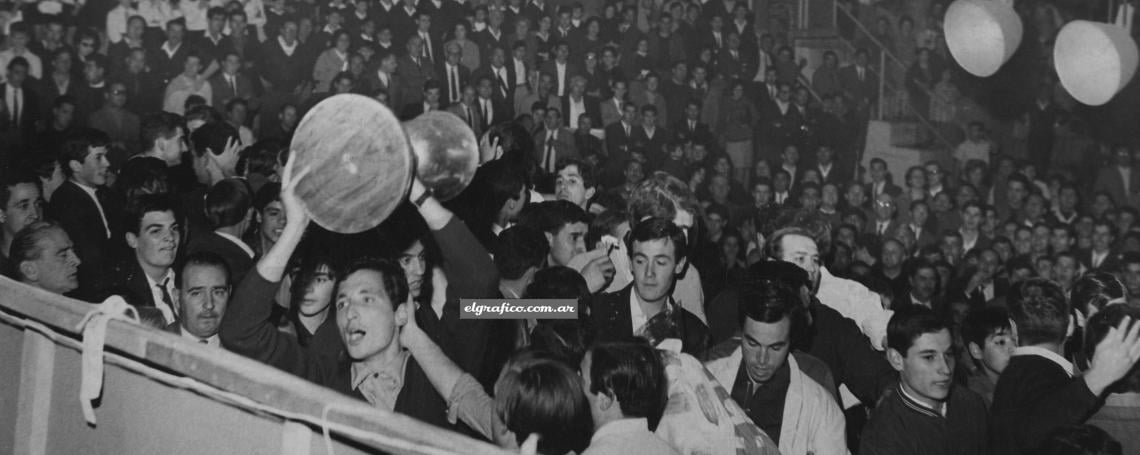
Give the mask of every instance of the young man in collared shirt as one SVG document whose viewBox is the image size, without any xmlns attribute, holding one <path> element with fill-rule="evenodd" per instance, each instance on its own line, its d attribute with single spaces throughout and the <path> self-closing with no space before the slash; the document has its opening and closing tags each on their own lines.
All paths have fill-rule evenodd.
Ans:
<svg viewBox="0 0 1140 455">
<path fill-rule="evenodd" d="M 584 390 L 593 417 L 595 432 L 583 455 L 661 455 L 678 454 L 677 450 L 653 433 L 665 410 L 667 385 L 664 366 L 655 350 L 647 345 L 631 343 L 598 344 L 585 353 L 580 366 Z"/>
<path fill-rule="evenodd" d="M 887 357 L 893 368 L 900 372 L 900 381 L 872 412 L 863 433 L 860 453 L 868 455 L 897 454 L 911 454 L 915 455 L 939 453 L 974 454 L 985 454 L 986 412 L 984 401 L 976 393 L 954 384 L 953 375 L 955 356 L 952 337 L 948 324 L 926 308 L 912 306 L 896 313 L 888 324 L 887 343 Z"/>
<path fill-rule="evenodd" d="M 1037 447 L 1051 431 L 1063 426 L 1082 423 L 1099 405 L 1100 398 L 1109 386 L 1126 375 L 1140 358 L 1140 325 L 1133 324 L 1132 318 L 1126 318 L 1097 345 L 1091 356 L 1091 368 L 1078 377 L 1072 363 L 1062 356 L 1063 347 L 1073 332 L 1075 325 L 1069 302 L 1060 286 L 1048 280 L 1035 278 L 1021 282 L 1008 299 L 1012 331 L 1019 346 L 999 379 L 994 394 L 989 448 L 991 453 L 1020 453 Z"/>
</svg>

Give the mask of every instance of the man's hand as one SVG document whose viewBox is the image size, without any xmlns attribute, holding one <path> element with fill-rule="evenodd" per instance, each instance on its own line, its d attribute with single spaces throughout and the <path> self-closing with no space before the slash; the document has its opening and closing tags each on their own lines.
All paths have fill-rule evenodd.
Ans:
<svg viewBox="0 0 1140 455">
<path fill-rule="evenodd" d="M 299 228 L 303 231 L 307 226 L 310 219 L 309 215 L 296 193 L 297 184 L 311 171 L 310 165 L 295 175 L 293 175 L 294 163 L 297 154 L 293 152 L 289 155 L 289 159 L 282 171 L 281 184 L 282 188 L 280 196 L 281 202 L 286 215 L 286 228 L 293 226 Z"/>
<path fill-rule="evenodd" d="M 412 351 L 423 346 L 425 341 L 430 342 L 428 335 L 419 327 L 415 317 L 416 311 L 414 302 L 410 301 L 405 304 L 408 316 L 407 321 L 400 330 L 399 336 L 399 340 L 402 346 Z"/>
<path fill-rule="evenodd" d="M 1111 385 L 1125 376 L 1136 364 L 1140 356 L 1140 323 L 1134 323 L 1130 317 L 1125 317 L 1117 327 L 1111 328 L 1106 336 L 1097 346 L 1091 363 L 1091 367 L 1084 377 L 1089 388 L 1095 395 L 1100 396 Z"/>
<path fill-rule="evenodd" d="M 586 281 L 589 289 L 591 293 L 596 293 L 606 288 L 612 280 L 615 274 L 615 268 L 606 250 L 602 249 L 597 249 L 577 256 L 571 260 L 568 266 L 578 271 Z"/>
</svg>

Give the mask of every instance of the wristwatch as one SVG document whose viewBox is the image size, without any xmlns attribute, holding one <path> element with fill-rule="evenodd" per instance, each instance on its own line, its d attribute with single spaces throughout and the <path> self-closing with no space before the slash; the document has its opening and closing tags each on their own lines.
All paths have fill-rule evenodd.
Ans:
<svg viewBox="0 0 1140 455">
<path fill-rule="evenodd" d="M 425 187 L 425 191 L 419 197 L 411 202 L 418 208 L 422 206 L 422 205 L 428 198 L 433 196 L 433 190 L 429 187 Z"/>
</svg>

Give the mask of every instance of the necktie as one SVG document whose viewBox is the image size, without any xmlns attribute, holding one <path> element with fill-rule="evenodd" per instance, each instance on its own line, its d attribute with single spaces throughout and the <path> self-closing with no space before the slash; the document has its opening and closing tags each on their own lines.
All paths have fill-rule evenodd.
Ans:
<svg viewBox="0 0 1140 455">
<path fill-rule="evenodd" d="M 113 207 L 112 203 L 107 196 L 106 189 L 98 188 L 95 193 L 98 204 L 98 208 L 100 212 L 104 226 L 106 230 L 106 235 L 108 239 L 112 236 L 108 218 L 105 211 L 110 207 Z"/>
<path fill-rule="evenodd" d="M 456 67 L 450 66 L 449 76 L 451 80 L 450 86 L 451 86 L 450 94 L 451 94 L 449 101 L 453 103 L 457 101 L 459 97 L 460 87 L 459 80 Z"/>
<path fill-rule="evenodd" d="M 175 306 L 172 299 L 167 287 L 169 283 L 170 278 L 168 277 L 161 283 L 156 285 L 159 289 L 161 293 L 163 304 L 167 305 L 166 306 L 167 310 L 171 312 L 171 318 L 176 314 Z"/>
<path fill-rule="evenodd" d="M 199 342 L 199 343 L 204 344 L 208 344 L 208 340 L 204 339 L 200 339 Z"/>
<path fill-rule="evenodd" d="M 237 96 L 236 78 L 237 77 L 233 75 L 229 75 L 228 77 L 230 88 L 232 92 L 232 96 L 235 97 Z"/>
<path fill-rule="evenodd" d="M 504 98 L 507 96 L 508 90 L 508 84 L 505 77 L 503 73 L 504 69 L 500 68 L 498 71 L 499 80 L 501 93 Z"/>
<path fill-rule="evenodd" d="M 489 126 L 491 121 L 489 109 L 489 102 L 486 100 L 482 100 L 482 113 L 484 126 Z"/>
<path fill-rule="evenodd" d="M 421 33 L 421 37 L 423 38 L 424 42 L 424 57 L 430 62 L 434 63 L 434 59 L 432 53 L 432 48 L 430 38 L 427 33 Z"/>
<path fill-rule="evenodd" d="M 722 47 L 722 43 L 720 34 L 714 34 L 715 40 L 717 44 L 717 47 L 718 49 Z"/>
<path fill-rule="evenodd" d="M 690 132 L 695 132 L 695 122 L 690 120 L 689 122 L 689 126 Z"/>
<path fill-rule="evenodd" d="M 471 128 L 475 128 L 475 124 L 472 117 L 472 112 L 469 106 L 465 105 L 464 104 L 465 118 L 468 124 Z"/>
<path fill-rule="evenodd" d="M 20 102 L 21 94 L 19 88 L 13 88 L 13 126 L 17 128 L 20 126 L 20 113 L 21 115 Z"/>
<path fill-rule="evenodd" d="M 554 173 L 554 148 L 555 136 L 553 132 L 548 135 L 546 142 L 546 152 L 544 162 L 544 168 L 547 172 Z"/>
<path fill-rule="evenodd" d="M 631 136 L 630 127 L 628 126 L 624 126 L 625 134 L 627 138 Z"/>
</svg>

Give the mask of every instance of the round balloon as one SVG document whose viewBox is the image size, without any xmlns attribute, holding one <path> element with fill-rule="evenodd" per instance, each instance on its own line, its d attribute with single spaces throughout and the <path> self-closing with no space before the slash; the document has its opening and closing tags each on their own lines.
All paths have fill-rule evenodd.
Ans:
<svg viewBox="0 0 1140 455">
<path fill-rule="evenodd" d="M 943 27 L 949 51 L 957 62 L 967 71 L 979 77 L 987 77 L 997 72 L 1016 50 L 1021 41 L 1023 32 L 1021 20 L 1011 6 L 999 1 L 991 0 L 957 0 L 948 7 L 945 14 Z"/>
<path fill-rule="evenodd" d="M 413 177 L 414 161 L 408 140 L 400 123 L 389 109 L 374 99 L 359 95 L 343 94 L 330 97 L 314 106 L 298 124 L 290 149 L 295 156 L 293 174 L 308 167 L 312 170 L 298 183 L 297 193 L 311 217 L 319 225 L 331 231 L 348 234 L 361 232 L 377 226 L 405 199 Z"/>
<path fill-rule="evenodd" d="M 452 199 L 464 190 L 470 183 L 479 165 L 479 145 L 473 131 L 461 118 L 448 112 L 440 111 L 429 111 L 403 124 L 416 159 L 416 175 L 425 186 L 432 189 L 434 197 L 438 200 L 445 201 Z"/>
<path fill-rule="evenodd" d="M 1137 44 L 1125 29 L 1111 24 L 1078 20 L 1066 24 L 1059 32 L 1054 44 L 1054 65 L 1061 83 L 1076 100 L 1087 105 L 1097 106 L 1107 103 L 1129 82 L 1136 72 L 1138 60 Z"/>
</svg>

